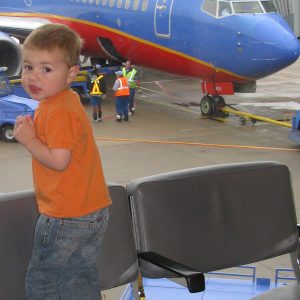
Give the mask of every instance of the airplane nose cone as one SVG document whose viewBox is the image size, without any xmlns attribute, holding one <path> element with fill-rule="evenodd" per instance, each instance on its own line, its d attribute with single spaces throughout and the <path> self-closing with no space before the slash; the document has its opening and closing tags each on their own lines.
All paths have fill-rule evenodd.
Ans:
<svg viewBox="0 0 300 300">
<path fill-rule="evenodd" d="M 300 54 L 300 46 L 299 42 L 290 28 L 283 18 L 276 14 L 273 18 L 260 18 L 252 29 L 252 37 L 249 41 L 248 49 L 252 49 L 245 55 L 249 57 L 249 62 L 247 74 L 250 77 L 258 79 L 274 73 L 288 66 L 297 60 Z"/>
</svg>

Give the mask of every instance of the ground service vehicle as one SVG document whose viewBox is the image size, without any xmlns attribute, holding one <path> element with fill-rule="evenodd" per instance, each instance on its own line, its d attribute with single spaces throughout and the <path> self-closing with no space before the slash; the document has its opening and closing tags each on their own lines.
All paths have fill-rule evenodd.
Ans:
<svg viewBox="0 0 300 300">
<path fill-rule="evenodd" d="M 0 67 L 0 131 L 1 137 L 4 141 L 9 142 L 14 142 L 15 140 L 13 133 L 13 128 L 16 121 L 16 117 L 19 115 L 29 115 L 33 116 L 34 112 L 38 105 L 37 101 L 27 98 L 17 96 L 13 94 L 13 88 L 10 83 L 5 72 L 6 72 L 7 68 L 5 67 Z"/>
</svg>

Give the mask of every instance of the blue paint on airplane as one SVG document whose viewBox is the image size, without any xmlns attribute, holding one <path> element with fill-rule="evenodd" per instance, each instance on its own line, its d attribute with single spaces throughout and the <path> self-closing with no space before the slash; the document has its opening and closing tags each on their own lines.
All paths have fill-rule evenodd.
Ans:
<svg viewBox="0 0 300 300">
<path fill-rule="evenodd" d="M 0 0 L 0 31 L 20 37 L 24 37 L 32 30 L 29 24 L 33 22 L 58 22 L 66 24 L 76 30 L 86 42 L 83 54 L 92 57 L 96 63 L 108 60 L 115 60 L 120 62 L 129 59 L 135 64 L 181 75 L 195 77 L 212 84 L 220 83 L 220 87 L 214 88 L 215 92 L 207 92 L 207 94 L 229 94 L 235 91 L 252 91 L 255 80 L 272 74 L 286 67 L 296 61 L 300 53 L 299 42 L 282 16 L 278 14 L 271 0 L 114 0 L 54 0 L 46 2 L 41 0 Z M 233 86 L 226 92 L 222 93 L 222 83 Z M 17 26 L 10 23 L 16 20 L 15 24 L 24 20 L 24 24 Z M 240 85 L 237 90 L 236 84 Z"/>
</svg>

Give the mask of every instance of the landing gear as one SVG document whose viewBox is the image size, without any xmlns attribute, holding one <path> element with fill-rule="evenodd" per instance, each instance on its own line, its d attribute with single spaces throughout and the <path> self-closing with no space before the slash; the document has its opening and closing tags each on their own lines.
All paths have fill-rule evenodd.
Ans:
<svg viewBox="0 0 300 300">
<path fill-rule="evenodd" d="M 203 116 L 211 116 L 213 111 L 212 98 L 209 96 L 204 96 L 201 101 L 200 103 L 200 107 L 201 113 Z"/>
<path fill-rule="evenodd" d="M 222 111 L 222 109 L 225 105 L 225 101 L 223 97 L 217 95 L 215 96 L 211 96 L 207 95 L 203 97 L 200 103 L 200 108 L 202 116 L 225 117 L 228 115 Z"/>
</svg>

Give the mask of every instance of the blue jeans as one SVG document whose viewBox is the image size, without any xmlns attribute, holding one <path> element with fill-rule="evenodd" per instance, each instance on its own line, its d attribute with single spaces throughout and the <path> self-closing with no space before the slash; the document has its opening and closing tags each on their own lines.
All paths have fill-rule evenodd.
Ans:
<svg viewBox="0 0 300 300">
<path fill-rule="evenodd" d="M 93 110 L 93 118 L 96 122 L 96 120 L 101 119 L 102 115 L 102 111 L 101 106 L 103 96 L 101 95 L 92 95 L 91 98 L 91 102 Z"/>
<path fill-rule="evenodd" d="M 129 97 L 127 96 L 117 96 L 115 100 L 115 103 L 117 115 L 119 115 L 122 119 L 122 115 L 124 118 L 128 118 L 128 111 Z"/>
<path fill-rule="evenodd" d="M 135 92 L 135 88 L 130 88 L 129 104 L 129 111 L 132 112 L 132 108 L 135 106 L 134 103 L 135 105 L 134 100 Z"/>
<path fill-rule="evenodd" d="M 94 106 L 98 107 L 101 106 L 102 99 L 102 95 L 91 95 L 91 105 Z"/>
<path fill-rule="evenodd" d="M 28 300 L 101 300 L 98 276 L 98 271 L 96 265 L 97 255 L 99 251 L 102 238 L 107 226 L 109 216 L 107 208 L 80 217 L 74 218 L 55 218 L 44 215 L 40 215 L 35 228 L 34 243 L 31 259 L 28 266 L 25 283 L 27 296 Z"/>
</svg>

